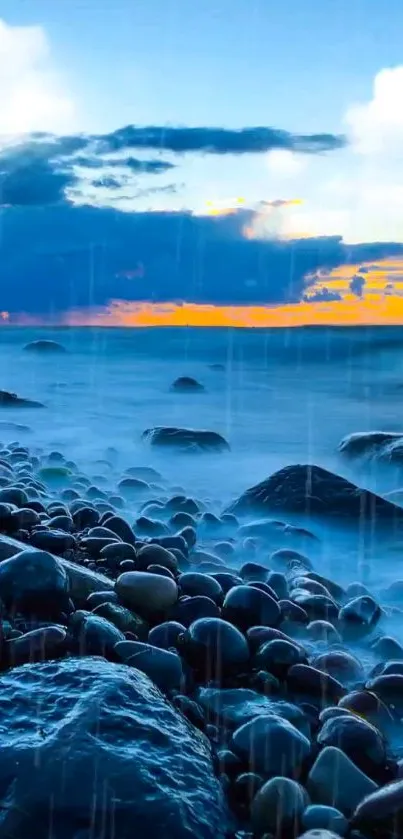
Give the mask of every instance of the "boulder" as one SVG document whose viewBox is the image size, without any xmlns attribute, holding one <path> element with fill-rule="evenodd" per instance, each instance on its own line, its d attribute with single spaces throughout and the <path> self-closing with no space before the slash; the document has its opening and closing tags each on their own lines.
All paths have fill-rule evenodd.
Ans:
<svg viewBox="0 0 403 839">
<path fill-rule="evenodd" d="M 223 436 L 218 433 L 213 431 L 161 426 L 148 429 L 142 433 L 142 438 L 153 446 L 165 447 L 177 449 L 187 452 L 216 451 L 225 451 L 231 448 Z"/>
<path fill-rule="evenodd" d="M 174 392 L 185 393 L 202 392 L 206 391 L 205 390 L 204 386 L 195 379 L 187 376 L 183 376 L 175 380 L 172 384 L 170 390 Z"/>
<path fill-rule="evenodd" d="M 5 836 L 30 836 L 34 823 L 36 839 L 63 839 L 90 834 L 96 839 L 112 835 L 124 839 L 132 839 L 137 825 L 141 825 L 141 834 L 149 839 L 223 839 L 229 831 L 228 819 L 219 783 L 214 775 L 208 741 L 172 707 L 145 675 L 132 668 L 98 659 L 70 659 L 64 661 L 23 666 L 0 676 L 0 701 L 2 720 L 0 743 L 2 755 L 0 778 L 3 800 L 8 804 L 0 811 L 0 831 Z"/>
<path fill-rule="evenodd" d="M 403 512 L 397 505 L 368 490 L 359 487 L 341 476 L 315 465 L 294 464 L 283 468 L 262 482 L 248 489 L 230 506 L 229 511 L 238 514 L 266 514 L 278 510 L 293 514 L 307 514 L 336 518 L 344 518 L 361 525 L 365 522 L 372 526 L 375 518 L 388 522 L 398 521 L 403 522 Z"/>
<path fill-rule="evenodd" d="M 16 407 L 35 408 L 41 408 L 45 406 L 40 402 L 23 398 L 14 393 L 8 392 L 0 389 L 0 408 L 12 408 Z"/>
</svg>

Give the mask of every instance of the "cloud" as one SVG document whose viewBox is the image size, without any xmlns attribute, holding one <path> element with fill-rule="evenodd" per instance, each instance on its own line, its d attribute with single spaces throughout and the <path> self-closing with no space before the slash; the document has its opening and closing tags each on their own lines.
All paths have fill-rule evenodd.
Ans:
<svg viewBox="0 0 403 839">
<path fill-rule="evenodd" d="M 266 161 L 266 166 L 270 174 L 275 176 L 279 176 L 283 178 L 295 178 L 295 176 L 302 173 L 306 165 L 306 160 L 303 155 L 290 150 L 280 149 L 274 149 L 267 154 Z"/>
<path fill-rule="evenodd" d="M 315 134 L 301 135 L 270 127 L 255 127 L 236 129 L 229 129 L 218 127 L 200 127 L 142 126 L 130 125 L 103 136 L 94 137 L 105 151 L 119 151 L 123 149 L 134 148 L 167 150 L 176 153 L 200 152 L 219 155 L 232 154 L 237 155 L 248 154 L 260 154 L 275 149 L 299 152 L 305 154 L 315 154 L 342 148 L 346 142 L 343 137 L 331 134 Z"/>
<path fill-rule="evenodd" d="M 47 152 L 42 156 L 43 150 L 33 144 L 9 146 L 0 150 L 0 206 L 23 206 L 55 204 L 66 200 L 65 190 L 76 182 L 72 171 L 65 170 L 49 158 Z"/>
<path fill-rule="evenodd" d="M 356 296 L 360 298 L 364 295 L 363 294 L 366 282 L 365 278 L 357 274 L 351 280 L 349 284 L 349 288 L 352 293 Z"/>
<path fill-rule="evenodd" d="M 63 83 L 54 70 L 50 48 L 45 31 L 41 26 L 11 26 L 0 18 L 0 135 L 16 135 L 37 130 L 61 132 L 75 129 L 76 110 L 74 102 L 66 91 Z"/>
<path fill-rule="evenodd" d="M 403 93 L 403 65 L 391 68 L 384 68 L 376 75 L 374 80 L 372 98 L 367 102 L 355 104 L 348 109 L 345 118 L 351 141 L 356 151 L 365 156 L 373 156 L 385 154 L 385 152 L 401 154 L 401 146 L 403 139 L 403 113 L 400 107 Z"/>
<path fill-rule="evenodd" d="M 393 254 L 403 255 L 403 245 L 397 243 L 347 246 L 337 237 L 293 241 L 247 240 L 243 234 L 247 211 L 228 216 L 197 216 L 184 212 L 163 212 L 123 213 L 116 210 L 61 204 L 49 206 L 4 209 L 2 217 L 2 258 L 0 264 L 0 310 L 10 312 L 12 318 L 22 310 L 39 317 L 48 312 L 58 313 L 106 306 L 112 300 L 156 304 L 187 300 L 191 304 L 222 306 L 270 306 L 299 303 L 316 282 L 319 269 L 321 276 L 352 259 L 357 265 Z"/>
<path fill-rule="evenodd" d="M 126 169 L 141 174 L 161 174 L 175 168 L 175 164 L 165 160 L 144 160 L 132 157 L 121 157 L 117 158 L 89 156 L 76 156 L 71 162 L 76 166 L 89 169 L 106 168 L 119 168 Z"/>
<path fill-rule="evenodd" d="M 313 303 L 314 302 L 328 302 L 341 301 L 343 298 L 341 294 L 337 292 L 332 290 L 325 286 L 314 292 L 305 294 L 303 297 L 304 301 Z"/>
</svg>

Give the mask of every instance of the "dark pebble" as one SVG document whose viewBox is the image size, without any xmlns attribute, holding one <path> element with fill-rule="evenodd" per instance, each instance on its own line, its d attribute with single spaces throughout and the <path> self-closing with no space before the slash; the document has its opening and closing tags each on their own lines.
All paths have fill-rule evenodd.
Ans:
<svg viewBox="0 0 403 839">
<path fill-rule="evenodd" d="M 265 643 L 259 650 L 255 658 L 254 663 L 256 666 L 265 668 L 276 676 L 283 678 L 291 666 L 302 662 L 307 658 L 302 656 L 300 648 L 293 644 L 292 642 L 279 639 L 275 639 Z"/>
<path fill-rule="evenodd" d="M 219 583 L 214 578 L 204 574 L 189 571 L 180 575 L 178 579 L 178 584 L 183 594 L 191 596 L 205 596 L 218 603 L 222 602 L 223 592 Z"/>
<path fill-rule="evenodd" d="M 185 651 L 190 663 L 198 669 L 203 671 L 204 678 L 220 678 L 222 672 L 238 670 L 249 663 L 249 651 L 245 637 L 236 627 L 224 620 L 216 618 L 202 618 L 191 624 L 185 635 Z"/>
<path fill-rule="evenodd" d="M 342 684 L 331 676 L 311 666 L 303 664 L 296 664 L 288 670 L 287 679 L 288 686 L 291 691 L 300 695 L 307 695 L 312 696 L 321 701 L 322 705 L 336 703 L 345 695 L 345 690 Z"/>
<path fill-rule="evenodd" d="M 253 587 L 244 585 L 232 588 L 226 595 L 224 600 L 222 612 L 223 619 L 233 624 L 244 631 L 255 625 L 261 625 L 274 626 L 279 622 L 280 616 L 280 610 L 276 601 L 269 595 L 265 592 Z"/>
<path fill-rule="evenodd" d="M 175 621 L 168 621 L 154 627 L 149 631 L 148 638 L 148 642 L 154 646 L 164 649 L 167 649 L 178 646 L 178 640 L 185 633 L 186 629 L 184 625 Z"/>
<path fill-rule="evenodd" d="M 173 610 L 173 615 L 175 619 L 186 626 L 190 626 L 195 621 L 204 618 L 219 618 L 221 614 L 220 608 L 212 599 L 205 596 L 196 596 L 192 597 L 182 598 L 178 601 Z"/>
</svg>

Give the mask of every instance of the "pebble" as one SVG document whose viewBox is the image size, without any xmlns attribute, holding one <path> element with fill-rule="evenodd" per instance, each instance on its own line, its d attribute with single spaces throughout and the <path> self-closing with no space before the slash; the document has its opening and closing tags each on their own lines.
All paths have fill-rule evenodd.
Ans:
<svg viewBox="0 0 403 839">
<path fill-rule="evenodd" d="M 328 674 L 309 665 L 303 664 L 296 664 L 290 668 L 287 674 L 287 683 L 290 690 L 301 695 L 309 695 L 321 700 L 322 705 L 337 703 L 345 693 L 345 689 L 341 683 Z"/>
<path fill-rule="evenodd" d="M 286 777 L 273 777 L 263 785 L 257 793 L 252 803 L 251 810 L 252 827 L 258 837 L 268 831 L 276 837 L 287 835 L 289 831 L 294 831 L 301 822 L 303 813 L 310 800 L 305 790 L 299 783 Z"/>
<path fill-rule="evenodd" d="M 382 766 L 386 763 L 386 751 L 384 738 L 377 729 L 366 721 L 352 714 L 337 716 L 327 720 L 323 725 L 316 741 L 322 746 L 336 746 L 351 758 L 355 764 L 365 772 L 370 773 L 371 768 Z"/>
<path fill-rule="evenodd" d="M 308 738 L 297 729 L 287 720 L 273 714 L 268 714 L 251 720 L 236 730 L 232 736 L 231 745 L 235 752 L 241 756 L 254 770 L 272 775 L 296 776 L 300 771 L 305 760 L 309 757 L 311 750 L 311 744 Z"/>
<path fill-rule="evenodd" d="M 340 837 L 344 837 L 348 831 L 349 825 L 348 821 L 342 813 L 336 808 L 324 805 L 316 804 L 309 805 L 303 813 L 301 819 L 301 827 L 306 831 L 328 830 L 333 831 Z"/>
<path fill-rule="evenodd" d="M 255 625 L 277 626 L 281 615 L 277 601 L 265 592 L 254 587 L 242 585 L 232 588 L 226 595 L 224 599 L 222 613 L 224 619 L 237 626 L 244 631 Z"/>
<path fill-rule="evenodd" d="M 116 581 L 115 588 L 119 598 L 130 606 L 142 616 L 147 617 L 160 613 L 166 612 L 176 603 L 178 596 L 178 589 L 174 580 L 145 572 L 129 571 L 120 575 Z"/>
<path fill-rule="evenodd" d="M 23 634 L 19 637 L 13 638 L 6 642 L 5 652 L 8 663 L 12 666 L 16 666 L 30 662 L 49 660 L 65 651 L 64 643 L 67 636 L 66 630 L 60 626 L 47 626 Z"/>
<path fill-rule="evenodd" d="M 310 770 L 306 784 L 306 788 L 313 803 L 328 805 L 341 811 L 346 817 L 350 817 L 359 803 L 367 796 L 377 790 L 377 785 L 358 768 L 342 750 L 332 746 L 327 746 L 319 754 Z"/>
<path fill-rule="evenodd" d="M 361 827 L 365 830 L 381 830 L 381 835 L 396 836 L 400 836 L 403 829 L 403 780 L 399 779 L 373 792 L 358 804 L 353 815 L 352 822 L 352 826 Z"/>
<path fill-rule="evenodd" d="M 16 608 L 25 613 L 36 612 L 51 615 L 59 612 L 66 604 L 68 598 L 69 580 L 65 569 L 61 562 L 49 553 L 39 550 L 32 549 L 22 551 L 0 563 L 0 599 L 10 608 Z"/>
<path fill-rule="evenodd" d="M 148 635 L 148 642 L 154 646 L 163 649 L 169 649 L 172 647 L 177 647 L 179 639 L 183 636 L 186 631 L 186 627 L 181 623 L 174 621 L 166 621 L 152 628 L 151 629 Z"/>
<path fill-rule="evenodd" d="M 155 647 L 150 644 L 132 641 L 122 641 L 115 646 L 115 651 L 119 658 L 128 665 L 134 667 L 147 675 L 160 689 L 165 691 L 176 690 L 180 688 L 183 677 L 182 664 L 180 657 L 176 654 L 170 651 Z"/>
<path fill-rule="evenodd" d="M 253 662 L 256 666 L 265 668 L 275 675 L 280 677 L 284 677 L 291 666 L 303 662 L 304 658 L 299 647 L 295 645 L 290 641 L 279 639 L 274 639 L 265 643 L 259 650 Z"/>
<path fill-rule="evenodd" d="M 329 674 L 344 685 L 352 683 L 356 683 L 364 680 L 364 670 L 360 662 L 347 651 L 332 650 L 318 656 L 313 659 L 313 665 L 318 669 Z"/>
<path fill-rule="evenodd" d="M 241 668 L 249 662 L 249 651 L 247 642 L 245 637 L 237 628 L 227 621 L 217 618 L 201 618 L 191 624 L 185 636 L 185 649 L 188 659 L 197 669 L 201 668 L 206 679 L 210 673 L 210 677 L 217 678 L 223 672 Z"/>
<path fill-rule="evenodd" d="M 208 575 L 189 571 L 180 575 L 178 579 L 178 584 L 183 594 L 191 596 L 205 596 L 217 603 L 222 602 L 223 596 L 223 592 L 220 585 L 217 580 Z"/>
<path fill-rule="evenodd" d="M 172 616 L 187 627 L 196 621 L 203 618 L 220 618 L 221 614 L 221 610 L 215 602 L 208 597 L 200 595 L 200 596 L 181 598 L 176 604 L 173 611 Z"/>
</svg>

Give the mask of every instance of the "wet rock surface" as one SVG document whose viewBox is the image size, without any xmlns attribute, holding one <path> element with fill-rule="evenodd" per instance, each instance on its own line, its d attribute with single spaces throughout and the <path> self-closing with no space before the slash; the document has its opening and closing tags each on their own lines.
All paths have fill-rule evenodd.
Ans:
<svg viewBox="0 0 403 839">
<path fill-rule="evenodd" d="M 0 447 L 0 703 L 6 723 L 0 727 L 3 761 L 3 784 L 0 788 L 0 836 L 26 839 L 28 818 L 38 826 L 38 839 L 49 836 L 49 796 L 56 798 L 53 839 L 132 839 L 133 819 L 141 818 L 150 837 L 160 838 L 164 819 L 171 838 L 220 836 L 224 839 L 292 839 L 317 832 L 359 839 L 389 839 L 393 818 L 400 825 L 403 693 L 403 645 L 393 634 L 401 615 L 403 584 L 398 578 L 376 595 L 369 579 L 339 585 L 323 562 L 322 530 L 312 523 L 311 516 L 356 522 L 359 504 L 367 522 L 367 502 L 390 532 L 399 534 L 395 506 L 326 471 L 311 467 L 313 485 L 306 485 L 308 467 L 289 467 L 245 494 L 235 512 L 219 513 L 218 503 L 188 495 L 151 466 L 130 466 L 114 474 L 109 463 L 99 460 L 88 476 L 56 449 L 44 453 L 14 442 Z M 46 758 L 42 787 L 29 776 L 34 750 Z M 91 774 L 94 805 L 92 826 L 86 822 Z M 377 795 L 385 795 L 381 818 L 373 818 Z M 61 780 L 62 761 L 68 764 L 66 790 Z M 97 775 L 91 768 L 97 760 L 105 765 Z M 118 822 L 112 824 L 111 807 L 116 806 Z M 282 516 L 270 510 L 273 498 Z M 299 524 L 286 520 L 298 512 Z M 73 798 L 74 783 L 82 787 Z M 50 763 L 58 768 L 50 778 Z"/>
<path fill-rule="evenodd" d="M 174 839 L 225 837 L 229 825 L 221 790 L 214 775 L 208 741 L 167 702 L 146 676 L 134 669 L 95 658 L 72 659 L 66 661 L 32 665 L 14 669 L 0 677 L 0 703 L 2 723 L 0 740 L 3 758 L 0 774 L 1 787 L 7 799 L 7 808 L 1 812 L 0 827 L 4 835 L 29 835 L 34 822 L 37 839 L 48 839 L 50 831 L 57 837 L 73 837 L 82 829 L 92 830 L 94 836 L 117 836 L 129 839 L 133 836 L 133 824 L 141 822 L 143 834 L 156 839 L 162 839 L 168 835 Z M 183 782 L 186 777 L 186 794 Z"/>
</svg>

